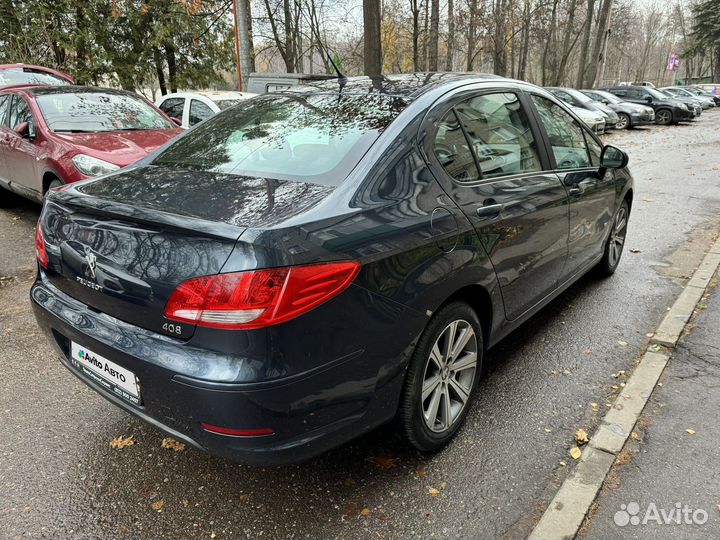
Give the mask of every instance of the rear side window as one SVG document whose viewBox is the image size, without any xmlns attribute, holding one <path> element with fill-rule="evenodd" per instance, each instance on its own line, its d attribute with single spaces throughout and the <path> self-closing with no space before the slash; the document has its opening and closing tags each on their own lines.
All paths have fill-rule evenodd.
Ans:
<svg viewBox="0 0 720 540">
<path fill-rule="evenodd" d="M 166 114 L 170 117 L 182 120 L 183 116 L 183 110 L 185 102 L 185 98 L 169 98 L 162 102 L 159 108 Z"/>
<path fill-rule="evenodd" d="M 586 141 L 584 130 L 576 120 L 560 106 L 541 96 L 532 95 L 532 98 L 549 139 L 555 159 L 557 169 L 571 169 L 591 167 L 592 163 Z"/>
<path fill-rule="evenodd" d="M 153 164 L 191 170 L 201 170 L 285 180 L 296 180 L 334 186 L 342 182 L 378 137 L 406 106 L 407 100 L 393 95 L 319 94 L 271 94 L 249 100 L 247 106 L 232 108 L 209 119 L 171 145 L 154 160 Z"/>
<path fill-rule="evenodd" d="M 215 114 L 206 104 L 196 99 L 192 99 L 190 102 L 189 117 L 189 125 L 192 126 L 198 123 L 211 117 Z"/>
<path fill-rule="evenodd" d="M 542 169 L 537 146 L 527 115 L 517 95 L 513 93 L 486 94 L 472 98 L 457 105 L 456 110 L 466 132 L 478 162 L 483 179 L 538 171 Z"/>
</svg>

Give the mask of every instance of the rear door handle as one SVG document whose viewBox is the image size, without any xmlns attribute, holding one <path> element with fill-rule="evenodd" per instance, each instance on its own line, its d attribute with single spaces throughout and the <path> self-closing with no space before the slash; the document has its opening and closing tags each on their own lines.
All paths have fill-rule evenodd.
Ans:
<svg viewBox="0 0 720 540">
<path fill-rule="evenodd" d="M 486 205 L 478 208 L 477 207 L 476 213 L 478 217 L 485 218 L 494 218 L 500 215 L 504 207 L 504 204 L 500 203 Z"/>
</svg>

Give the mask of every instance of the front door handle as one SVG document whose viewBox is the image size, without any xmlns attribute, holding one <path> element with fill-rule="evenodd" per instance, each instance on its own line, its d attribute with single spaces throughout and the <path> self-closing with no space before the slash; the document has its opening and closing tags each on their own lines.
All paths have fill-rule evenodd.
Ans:
<svg viewBox="0 0 720 540">
<path fill-rule="evenodd" d="M 497 203 L 487 205 L 477 208 L 476 213 L 478 217 L 485 218 L 494 218 L 499 216 L 504 207 L 505 204 Z"/>
<path fill-rule="evenodd" d="M 576 185 L 568 189 L 568 194 L 571 195 L 580 195 L 584 193 L 584 189 L 581 187 Z"/>
</svg>

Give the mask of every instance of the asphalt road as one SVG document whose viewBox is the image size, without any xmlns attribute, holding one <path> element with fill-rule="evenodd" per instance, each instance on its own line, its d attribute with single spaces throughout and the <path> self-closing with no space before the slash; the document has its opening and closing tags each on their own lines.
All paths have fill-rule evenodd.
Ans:
<svg viewBox="0 0 720 540">
<path fill-rule="evenodd" d="M 679 284 L 690 274 L 720 224 L 719 173 L 720 111 L 707 113 L 692 125 L 638 130 L 606 137 L 629 152 L 637 187 L 628 236 L 626 252 L 616 275 L 608 280 L 586 277 L 490 353 L 478 396 L 462 432 L 447 449 L 434 455 L 420 455 L 401 443 L 392 424 L 304 465 L 279 468 L 253 468 L 210 457 L 192 449 L 177 452 L 160 447 L 163 435 L 109 404 L 61 367 L 35 325 L 27 300 L 34 267 L 33 227 L 40 211 L 35 204 L 0 198 L 0 286 L 0 537 L 235 538 L 429 538 L 514 538 L 526 536 L 572 465 L 568 452 L 577 428 L 593 429 L 617 380 L 610 376 L 619 370 L 630 370 L 636 356 L 679 291 Z M 110 449 L 111 439 L 132 434 L 138 444 L 122 449 Z"/>
</svg>

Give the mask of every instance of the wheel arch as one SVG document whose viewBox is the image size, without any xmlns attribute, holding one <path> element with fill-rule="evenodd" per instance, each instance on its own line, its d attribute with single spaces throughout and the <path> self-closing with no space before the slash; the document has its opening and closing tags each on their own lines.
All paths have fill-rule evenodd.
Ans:
<svg viewBox="0 0 720 540">
<path fill-rule="evenodd" d="M 483 334 L 483 345 L 486 350 L 491 340 L 491 336 L 493 323 L 493 304 L 491 296 L 487 290 L 481 285 L 477 284 L 471 284 L 463 287 L 454 292 L 438 309 L 454 301 L 461 301 L 469 304 L 476 313 L 480 321 Z"/>
<path fill-rule="evenodd" d="M 65 182 L 61 175 L 52 169 L 48 169 L 43 173 L 42 180 L 42 195 L 44 196 L 48 189 L 51 182 L 55 179 L 59 180 L 64 184 Z"/>
</svg>

